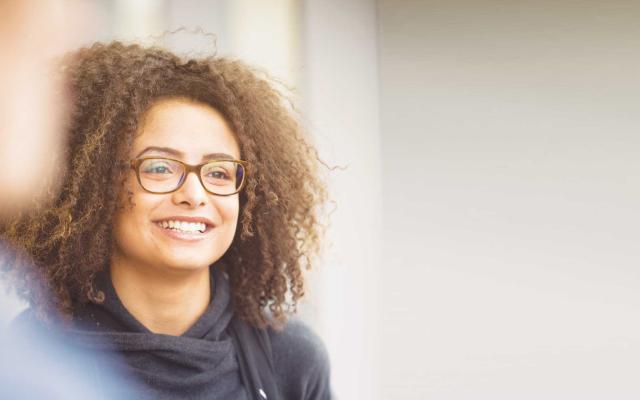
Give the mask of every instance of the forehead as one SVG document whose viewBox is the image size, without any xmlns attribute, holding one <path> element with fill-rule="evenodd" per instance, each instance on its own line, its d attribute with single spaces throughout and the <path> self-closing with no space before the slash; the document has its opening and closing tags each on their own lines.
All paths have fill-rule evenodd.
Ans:
<svg viewBox="0 0 640 400">
<path fill-rule="evenodd" d="M 134 141 L 133 153 L 137 154 L 148 147 L 161 147 L 173 149 L 180 153 L 184 154 L 185 161 L 198 162 L 204 155 L 214 153 L 225 153 L 231 155 L 235 158 L 240 158 L 239 146 L 233 132 L 223 115 L 211 106 L 186 99 L 172 99 L 159 100 L 146 112 L 140 126 L 140 132 Z M 157 149 L 149 152 L 158 153 Z"/>
</svg>

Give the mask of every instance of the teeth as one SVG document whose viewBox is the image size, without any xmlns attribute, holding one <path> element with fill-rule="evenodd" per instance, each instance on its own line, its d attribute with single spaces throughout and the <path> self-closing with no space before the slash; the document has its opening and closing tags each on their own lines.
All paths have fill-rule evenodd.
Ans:
<svg viewBox="0 0 640 400">
<path fill-rule="evenodd" d="M 187 233 L 204 232 L 206 229 L 206 224 L 199 222 L 191 222 L 172 220 L 167 221 L 162 221 L 159 223 L 162 228 L 167 229 L 171 229 L 176 230 Z"/>
</svg>

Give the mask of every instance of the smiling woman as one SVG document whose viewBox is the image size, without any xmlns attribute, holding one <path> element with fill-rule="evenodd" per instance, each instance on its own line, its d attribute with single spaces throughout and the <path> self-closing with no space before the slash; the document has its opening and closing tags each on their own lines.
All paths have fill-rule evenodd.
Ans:
<svg viewBox="0 0 640 400">
<path fill-rule="evenodd" d="M 240 159 L 240 149 L 234 134 L 221 114 L 210 106 L 180 98 L 158 100 L 147 112 L 139 134 L 134 141 L 131 154 L 138 154 L 135 172 L 131 172 L 126 182 L 126 192 L 135 206 L 117 211 L 114 223 L 114 244 L 110 267 L 112 281 L 123 304 L 152 332 L 181 335 L 203 314 L 210 301 L 209 266 L 221 258 L 230 246 L 235 235 L 239 212 L 239 202 L 236 185 L 213 185 L 217 181 L 209 176 L 222 171 L 220 164 L 235 162 L 210 159 L 197 174 L 186 173 L 181 162 L 200 163 L 211 157 L 207 154 L 219 152 L 227 161 Z M 225 195 L 214 195 L 209 190 L 222 188 Z M 168 156 L 181 158 L 175 161 L 164 158 Z M 166 306 L 157 311 L 158 302 Z M 231 176 L 236 178 L 235 166 Z"/>
<path fill-rule="evenodd" d="M 0 232 L 8 241 L 24 250 L 25 260 L 17 259 L 7 267 L 14 283 L 32 306 L 16 322 L 60 328 L 73 343 L 87 350 L 112 354 L 113 361 L 138 391 L 135 398 L 322 399 L 330 397 L 328 359 L 322 343 L 302 322 L 287 319 L 303 294 L 302 271 L 316 255 L 323 227 L 318 223 L 327 194 L 318 174 L 319 159 L 275 89 L 241 62 L 218 58 L 185 60 L 164 50 L 114 42 L 81 49 L 66 57 L 63 65 L 73 102 L 66 153 L 68 158 L 59 190 L 44 208 L 17 217 Z"/>
</svg>

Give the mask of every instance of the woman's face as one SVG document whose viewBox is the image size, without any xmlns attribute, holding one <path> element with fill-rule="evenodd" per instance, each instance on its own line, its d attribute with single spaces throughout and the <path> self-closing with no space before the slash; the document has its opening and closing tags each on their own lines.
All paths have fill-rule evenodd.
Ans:
<svg viewBox="0 0 640 400">
<path fill-rule="evenodd" d="M 206 268 L 219 259 L 231 245 L 236 229 L 239 211 L 239 195 L 217 196 L 206 191 L 195 173 L 189 173 L 183 185 L 175 192 L 163 194 L 147 193 L 139 184 L 132 169 L 126 183 L 126 189 L 133 194 L 130 205 L 126 194 L 121 197 L 125 206 L 116 216 L 114 228 L 115 247 L 114 256 L 128 265 L 143 268 L 154 268 L 169 271 L 186 271 Z M 210 106 L 183 99 L 169 99 L 156 102 L 146 114 L 139 134 L 134 142 L 130 158 L 151 157 L 162 157 L 180 160 L 187 164 L 198 165 L 223 154 L 231 158 L 240 159 L 239 147 L 233 133 L 221 114 Z M 208 228 L 203 232 L 196 231 L 179 222 L 204 222 Z M 170 223 L 174 228 L 164 227 Z"/>
</svg>

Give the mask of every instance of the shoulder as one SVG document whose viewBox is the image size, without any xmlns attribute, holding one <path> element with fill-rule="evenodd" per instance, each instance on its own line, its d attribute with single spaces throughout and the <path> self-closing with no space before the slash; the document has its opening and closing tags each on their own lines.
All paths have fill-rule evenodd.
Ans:
<svg viewBox="0 0 640 400">
<path fill-rule="evenodd" d="M 38 315 L 34 309 L 30 307 L 28 307 L 11 320 L 8 325 L 9 331 L 18 334 L 24 335 L 28 337 L 43 340 L 63 339 L 62 338 L 59 327 L 53 320 L 47 323 L 39 319 Z"/>
<path fill-rule="evenodd" d="M 21 312 L 14 318 L 9 322 L 9 331 L 18 334 L 23 334 L 28 333 L 32 335 L 37 334 L 41 334 L 45 329 L 45 325 L 41 321 L 37 319 L 36 314 L 32 308 L 27 308 Z"/>
<path fill-rule="evenodd" d="M 320 337 L 298 318 L 293 318 L 280 330 L 268 329 L 273 355 L 274 366 L 280 388 L 285 399 L 330 399 L 330 364 L 327 350 Z"/>
<path fill-rule="evenodd" d="M 11 328 L 18 329 L 28 326 L 34 323 L 35 319 L 33 309 L 29 307 L 22 311 L 16 316 L 11 321 L 9 325 Z"/>
<path fill-rule="evenodd" d="M 316 366 L 325 365 L 328 369 L 329 360 L 325 345 L 317 334 L 306 324 L 298 318 L 292 318 L 287 323 L 282 330 L 276 330 L 269 328 L 268 332 L 272 346 L 274 357 L 282 361 L 307 363 L 311 366 Z"/>
<path fill-rule="evenodd" d="M 3 383 L 0 388 L 0 398 L 50 398 L 54 392 L 56 398 L 75 399 L 88 398 L 95 393 L 95 387 L 91 384 L 92 372 L 77 351 L 72 350 L 51 330 L 38 320 L 34 311 L 30 308 L 23 311 L 9 323 L 7 331 L 2 332 L 0 339 L 4 342 L 3 357 L 0 361 L 0 379 Z M 33 380 L 36 375 L 38 383 L 34 385 Z"/>
<path fill-rule="evenodd" d="M 57 326 L 45 323 L 39 319 L 36 312 L 31 308 L 27 308 L 10 321 L 8 329 L 11 335 L 21 338 L 21 341 L 29 342 L 29 346 L 41 352 L 45 352 L 55 357 L 56 351 L 67 352 L 69 347 L 64 336 Z"/>
</svg>

